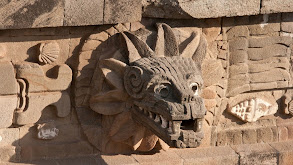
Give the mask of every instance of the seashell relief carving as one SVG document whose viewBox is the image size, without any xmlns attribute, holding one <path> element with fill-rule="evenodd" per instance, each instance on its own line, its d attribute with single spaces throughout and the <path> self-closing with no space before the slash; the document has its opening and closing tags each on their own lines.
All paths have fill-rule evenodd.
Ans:
<svg viewBox="0 0 293 165">
<path fill-rule="evenodd" d="M 257 121 L 260 117 L 271 115 L 276 113 L 278 109 L 278 106 L 273 96 L 269 94 L 242 94 L 237 96 L 230 99 L 229 103 L 228 112 L 245 122 L 253 122 Z"/>
<path fill-rule="evenodd" d="M 60 49 L 58 43 L 54 41 L 55 42 L 41 43 L 40 48 L 40 53 L 38 58 L 40 63 L 43 64 L 50 64 L 56 61 L 59 55 L 60 51 Z"/>
</svg>

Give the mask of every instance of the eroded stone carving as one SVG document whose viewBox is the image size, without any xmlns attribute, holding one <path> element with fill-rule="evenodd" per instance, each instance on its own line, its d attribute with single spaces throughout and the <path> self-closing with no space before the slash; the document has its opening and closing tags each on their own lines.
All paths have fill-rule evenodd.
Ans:
<svg viewBox="0 0 293 165">
<path fill-rule="evenodd" d="M 45 64 L 50 64 L 57 60 L 58 56 L 59 56 L 60 50 L 59 46 L 57 42 L 51 42 L 47 43 L 41 43 L 40 48 L 40 53 L 38 58 L 40 63 Z"/>
<path fill-rule="evenodd" d="M 205 55 L 206 43 L 205 39 L 201 35 L 199 30 L 195 30 L 186 32 L 184 40 L 186 42 L 184 46 L 179 47 L 175 33 L 180 35 L 180 30 L 171 28 L 165 24 L 159 24 L 156 44 L 153 49 L 146 44 L 142 37 L 126 31 L 118 34 L 110 38 L 104 44 L 108 46 L 104 48 L 96 41 L 107 40 L 103 36 L 104 32 L 89 37 L 82 49 L 85 50 L 89 47 L 100 47 L 104 50 L 97 55 L 87 51 L 81 52 L 80 59 L 85 58 L 89 61 L 96 61 L 96 67 L 92 64 L 84 65 L 84 61 L 80 61 L 80 65 L 84 67 L 77 79 L 77 87 L 81 84 L 85 84 L 87 75 L 82 75 L 82 72 L 90 72 L 86 69 L 95 68 L 91 78 L 90 87 L 86 88 L 77 88 L 76 94 L 77 98 L 77 106 L 82 107 L 77 109 L 80 121 L 90 141 L 98 148 L 105 152 L 125 152 L 127 147 L 133 150 L 148 151 L 152 149 L 156 146 L 160 148 L 167 148 L 169 145 L 177 147 L 196 147 L 200 144 L 203 134 L 201 127 L 203 118 L 206 112 L 202 98 L 199 97 L 203 83 L 201 75 L 201 63 Z M 83 121 L 83 113 L 87 112 L 86 105 L 90 105 L 90 109 L 102 115 L 102 121 L 101 125 L 91 126 L 88 121 Z M 93 134 L 98 134 L 102 128 L 105 135 L 99 135 L 100 139 L 91 140 Z M 113 44 L 112 49 L 109 49 L 109 44 Z M 79 104 L 81 97 L 84 100 Z M 107 33 L 114 32 L 109 29 Z M 140 33 L 144 34 L 142 29 Z M 90 58 L 89 54 L 93 54 Z M 99 143 L 95 141 L 102 141 Z"/>
<path fill-rule="evenodd" d="M 276 113 L 278 109 L 278 106 L 274 98 L 271 94 L 267 93 L 260 93 L 254 94 L 256 93 L 251 93 L 249 94 L 241 94 L 235 97 L 230 98 L 228 105 L 228 112 L 229 112 L 243 121 L 248 122 L 254 122 L 263 116 L 271 115 Z"/>
<path fill-rule="evenodd" d="M 283 112 L 286 114 L 293 116 L 293 92 L 292 90 L 288 90 L 285 94 L 282 99 Z"/>
<path fill-rule="evenodd" d="M 72 77 L 72 73 L 70 67 L 64 64 L 57 66 L 54 74 L 56 78 L 50 78 L 46 76 L 41 66 L 37 64 L 33 63 L 24 63 L 22 64 L 16 65 L 16 76 L 18 81 L 19 87 L 19 98 L 17 108 L 15 115 L 15 123 L 21 125 L 35 123 L 38 121 L 41 116 L 42 111 L 46 106 L 52 105 L 56 107 L 57 111 L 57 115 L 60 117 L 64 117 L 68 115 L 71 107 L 70 102 L 70 97 L 65 90 L 69 87 Z"/>
<path fill-rule="evenodd" d="M 37 126 L 38 132 L 38 137 L 39 139 L 48 140 L 54 139 L 59 133 L 59 129 L 57 129 L 53 121 L 45 123 L 41 124 L 38 124 L 38 128 Z"/>
</svg>

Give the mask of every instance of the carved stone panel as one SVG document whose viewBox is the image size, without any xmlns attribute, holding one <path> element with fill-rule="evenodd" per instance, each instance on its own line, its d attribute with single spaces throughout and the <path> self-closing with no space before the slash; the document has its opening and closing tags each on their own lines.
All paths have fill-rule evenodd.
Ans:
<svg viewBox="0 0 293 165">
<path fill-rule="evenodd" d="M 118 25 L 100 33 L 91 35 L 85 43 L 79 56 L 80 62 L 78 69 L 76 88 L 76 101 L 79 119 L 88 138 L 91 143 L 104 152 L 115 153 L 127 152 L 132 150 L 147 151 L 157 148 L 167 149 L 168 145 L 181 148 L 190 147 L 197 147 L 200 143 L 203 137 L 202 124 L 203 119 L 206 112 L 203 100 L 200 96 L 203 85 L 201 70 L 201 63 L 205 56 L 206 52 L 206 41 L 199 30 L 195 28 L 188 31 L 178 28 L 174 29 L 165 24 L 158 24 L 158 32 L 141 29 L 135 32 L 129 32 L 126 26 Z M 101 121 L 95 124 L 87 122 L 82 116 L 92 110 L 101 116 Z M 156 42 L 147 43 L 150 38 L 156 39 Z M 101 133 L 103 135 L 96 136 L 92 136 Z"/>
</svg>

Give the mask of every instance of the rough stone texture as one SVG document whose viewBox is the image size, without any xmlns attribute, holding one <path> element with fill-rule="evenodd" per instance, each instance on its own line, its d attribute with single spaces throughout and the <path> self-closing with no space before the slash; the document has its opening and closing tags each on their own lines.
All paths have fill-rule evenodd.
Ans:
<svg viewBox="0 0 293 165">
<path fill-rule="evenodd" d="M 1 1 L 0 6 L 0 29 L 21 28 L 25 28 L 46 27 L 50 27 L 63 26 L 64 8 L 64 2 L 57 0 L 50 0 L 46 1 L 42 0 L 27 0 L 23 1 Z"/>
<path fill-rule="evenodd" d="M 141 19 L 142 7 L 141 0 L 131 0 L 133 1 L 125 0 L 118 0 L 120 1 L 112 0 L 105 0 L 104 12 L 104 24 L 111 24 L 129 22 L 133 22 L 137 21 Z"/>
<path fill-rule="evenodd" d="M 278 151 L 278 164 L 281 165 L 288 165 L 293 163 L 293 156 L 292 158 L 293 152 L 293 145 L 292 141 L 288 141 L 290 142 L 286 142 L 272 143 L 270 144 L 271 146 L 272 147 Z"/>
<path fill-rule="evenodd" d="M 239 154 L 240 158 L 240 163 L 241 165 L 258 164 L 264 164 L 277 165 L 277 155 L 278 155 L 277 151 L 268 144 L 252 144 L 250 145 L 244 145 L 232 146 L 233 149 Z"/>
<path fill-rule="evenodd" d="M 96 25 L 103 24 L 104 1 L 105 0 L 94 0 L 96 1 L 88 0 L 65 0 L 65 12 L 64 25 L 67 26 L 73 26 L 92 25 Z M 118 22 L 113 22 L 116 23 Z"/>
<path fill-rule="evenodd" d="M 10 127 L 13 121 L 14 112 L 17 106 L 17 96 L 15 95 L 11 95 L 13 96 L 0 96 L 0 128 L 5 128 Z"/>
<path fill-rule="evenodd" d="M 217 147 L 211 148 L 205 147 L 207 148 L 189 149 L 179 150 L 175 150 L 175 154 L 176 153 L 185 161 L 182 163 L 190 165 L 193 164 L 203 165 L 210 164 L 237 164 L 238 162 L 238 155 L 229 147 Z M 217 155 L 217 159 L 214 158 L 215 155 Z"/>
<path fill-rule="evenodd" d="M 192 1 L 178 0 L 174 1 L 164 0 L 157 0 L 149 2 L 145 0 L 144 3 L 144 17 L 167 18 L 172 18 L 172 16 L 164 13 L 166 12 L 174 15 L 175 18 L 190 18 L 190 16 L 194 18 L 212 18 L 226 16 L 228 17 L 231 16 L 254 15 L 259 13 L 260 6 L 260 2 L 257 0 L 247 0 L 243 1 L 237 0 L 223 0 L 215 2 L 211 0 L 197 1 Z M 153 12 L 155 8 L 157 12 Z M 164 6 L 167 5 L 168 7 Z"/>
<path fill-rule="evenodd" d="M 0 62 L 0 68 L 1 72 L 0 75 L 1 79 L 0 88 L 0 95 L 9 95 L 16 94 L 17 92 L 17 84 L 16 80 L 13 66 L 11 62 Z"/>
<path fill-rule="evenodd" d="M 262 0 L 261 13 L 262 14 L 272 13 L 285 12 L 292 12 L 293 5 L 291 0 L 281 0 L 283 1 L 275 0 Z"/>
<path fill-rule="evenodd" d="M 1 148 L 3 146 L 17 146 L 19 143 L 19 129 L 17 128 L 10 128 L 8 129 L 0 129 L 0 137 L 1 137 L 0 144 Z"/>
</svg>

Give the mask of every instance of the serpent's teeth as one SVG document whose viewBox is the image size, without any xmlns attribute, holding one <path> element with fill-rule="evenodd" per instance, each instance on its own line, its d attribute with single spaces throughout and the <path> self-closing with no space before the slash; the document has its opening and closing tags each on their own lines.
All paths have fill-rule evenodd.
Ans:
<svg viewBox="0 0 293 165">
<path fill-rule="evenodd" d="M 137 108 L 141 111 L 144 110 L 140 107 Z"/>
<path fill-rule="evenodd" d="M 161 123 L 162 128 L 167 128 L 168 124 L 168 122 L 164 117 L 160 115 L 162 123 L 162 125 Z"/>
<path fill-rule="evenodd" d="M 153 120 L 158 123 L 159 121 L 160 123 L 160 119 L 159 115 L 156 115 L 155 119 Z"/>
<path fill-rule="evenodd" d="M 151 112 L 149 112 L 149 118 L 153 119 L 153 113 Z"/>
</svg>

